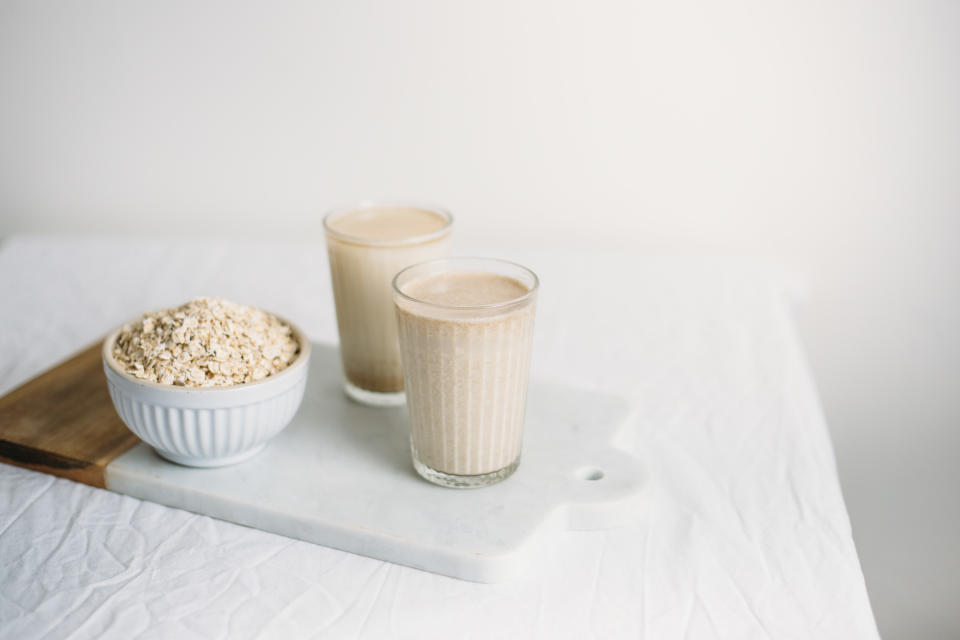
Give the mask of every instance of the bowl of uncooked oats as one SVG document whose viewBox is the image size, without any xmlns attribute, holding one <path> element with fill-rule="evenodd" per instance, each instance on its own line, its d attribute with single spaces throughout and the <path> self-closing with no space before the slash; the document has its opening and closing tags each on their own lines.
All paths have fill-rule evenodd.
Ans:
<svg viewBox="0 0 960 640">
<path fill-rule="evenodd" d="M 148 313 L 112 332 L 104 342 L 102 355 L 110 396 L 120 417 L 129 429 L 166 459 L 190 467 L 218 467 L 241 462 L 259 453 L 269 440 L 285 428 L 299 408 L 305 389 L 311 345 L 305 334 L 289 322 L 265 311 L 217 298 L 197 298 L 179 307 Z"/>
</svg>

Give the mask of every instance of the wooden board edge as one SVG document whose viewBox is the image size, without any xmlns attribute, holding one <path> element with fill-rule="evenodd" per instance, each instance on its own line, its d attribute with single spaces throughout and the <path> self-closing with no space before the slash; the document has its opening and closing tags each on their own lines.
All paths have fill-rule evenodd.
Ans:
<svg viewBox="0 0 960 640">
<path fill-rule="evenodd" d="M 4 393 L 0 396 L 0 400 L 7 401 L 14 399 L 22 393 L 23 389 L 41 377 L 60 367 L 68 364 L 87 355 L 91 351 L 101 352 L 105 338 L 101 338 L 87 344 L 76 351 L 58 360 L 53 364 Z"/>
<path fill-rule="evenodd" d="M 99 488 L 106 488 L 105 475 L 106 466 L 115 459 L 136 445 L 139 441 L 132 442 L 125 448 L 119 451 L 110 459 L 92 463 L 68 457 L 5 440 L 0 439 L 0 462 L 28 469 L 53 475 Z"/>
</svg>

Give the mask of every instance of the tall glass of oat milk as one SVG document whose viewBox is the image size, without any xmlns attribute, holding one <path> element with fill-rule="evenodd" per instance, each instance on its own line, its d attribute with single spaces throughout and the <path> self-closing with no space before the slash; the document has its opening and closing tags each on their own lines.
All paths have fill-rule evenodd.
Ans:
<svg viewBox="0 0 960 640">
<path fill-rule="evenodd" d="M 396 274 L 409 265 L 449 255 L 452 220 L 450 213 L 438 207 L 406 204 L 365 202 L 358 205 L 334 210 L 325 216 L 324 223 L 340 339 L 340 347 L 346 395 L 359 402 L 379 406 L 402 405 L 405 400 L 404 387 L 397 333 L 397 322 L 393 305 L 391 283 Z"/>
<path fill-rule="evenodd" d="M 504 480 L 518 468 L 521 450 L 536 301 L 539 285 L 537 276 L 525 267 L 503 260 L 475 258 L 449 258 L 430 261 L 403 269 L 394 280 L 394 294 L 407 390 L 413 464 L 418 473 L 430 482 L 449 487 L 482 487 Z"/>
</svg>

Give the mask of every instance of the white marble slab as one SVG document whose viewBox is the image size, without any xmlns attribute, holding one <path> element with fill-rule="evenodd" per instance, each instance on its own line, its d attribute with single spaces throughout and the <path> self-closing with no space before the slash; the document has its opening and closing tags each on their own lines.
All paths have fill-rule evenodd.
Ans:
<svg viewBox="0 0 960 640">
<path fill-rule="evenodd" d="M 315 344 L 304 402 L 293 421 L 259 456 L 238 465 L 217 469 L 194 469 L 168 463 L 142 443 L 107 466 L 107 488 L 121 493 L 315 543 L 459 578 L 481 582 L 502 582 L 520 573 L 533 559 L 539 537 L 563 529 L 601 529 L 627 523 L 641 514 L 649 482 L 638 459 L 615 446 L 620 428 L 629 417 L 628 403 L 618 398 L 533 381 L 530 388 L 523 457 L 518 471 L 503 483 L 483 489 L 459 490 L 440 488 L 420 479 L 411 466 L 405 409 L 368 408 L 348 401 L 341 390 L 339 357 L 334 345 Z"/>
</svg>

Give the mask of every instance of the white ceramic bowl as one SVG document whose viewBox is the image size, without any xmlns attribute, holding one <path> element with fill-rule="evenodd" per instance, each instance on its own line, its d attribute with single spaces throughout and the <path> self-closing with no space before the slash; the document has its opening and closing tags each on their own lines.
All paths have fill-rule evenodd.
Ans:
<svg viewBox="0 0 960 640">
<path fill-rule="evenodd" d="M 225 387 L 194 388 L 160 384 L 141 380 L 125 372 L 113 357 L 113 346 L 121 328 L 110 334 L 104 342 L 102 355 L 110 396 L 119 415 L 128 428 L 166 459 L 184 465 L 196 467 L 215 467 L 238 463 L 255 455 L 290 422 L 299 407 L 305 390 L 310 352 L 310 341 L 298 328 L 288 322 L 301 348 L 295 360 L 285 369 L 260 381 Z"/>
</svg>

